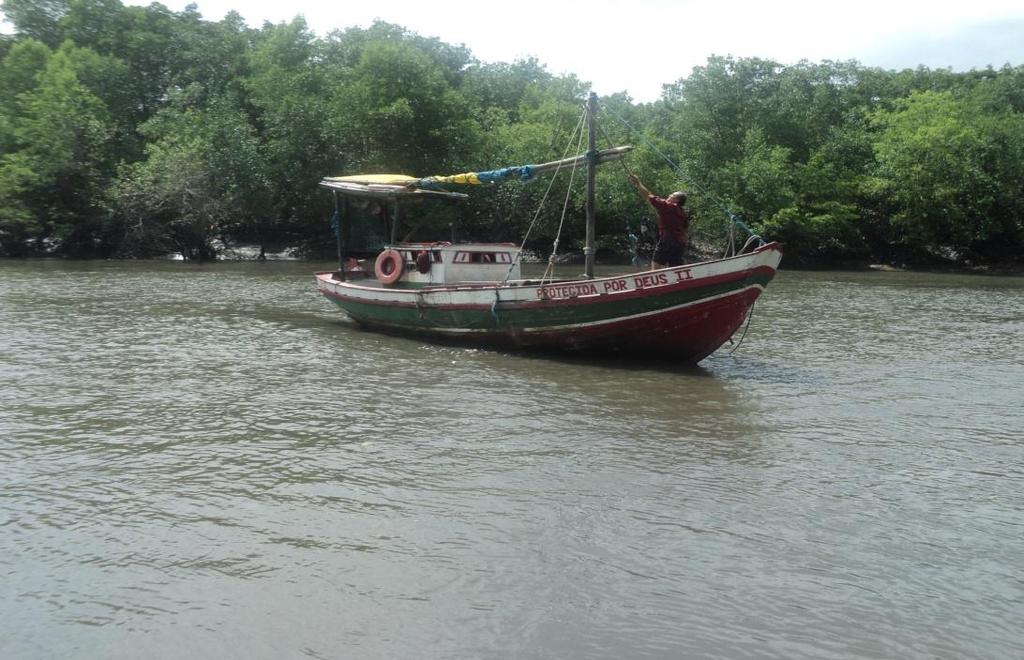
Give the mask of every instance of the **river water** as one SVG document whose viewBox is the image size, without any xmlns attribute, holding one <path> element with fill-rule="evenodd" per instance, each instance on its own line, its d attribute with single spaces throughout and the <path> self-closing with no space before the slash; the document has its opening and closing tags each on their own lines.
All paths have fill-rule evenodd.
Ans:
<svg viewBox="0 0 1024 660">
<path fill-rule="evenodd" d="M 518 355 L 434 344 L 359 331 L 313 290 L 311 272 L 324 265 L 301 263 L 236 264 L 6 262 L 0 270 L 0 658 L 560 658 L 1024 658 L 1024 279 L 903 273 L 780 273 L 757 304 L 749 331 L 736 353 L 716 353 L 696 368 Z"/>
</svg>

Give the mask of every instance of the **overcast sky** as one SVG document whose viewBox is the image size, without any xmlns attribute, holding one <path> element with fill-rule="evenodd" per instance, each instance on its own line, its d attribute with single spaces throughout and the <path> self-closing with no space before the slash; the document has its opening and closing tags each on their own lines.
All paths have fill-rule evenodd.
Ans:
<svg viewBox="0 0 1024 660">
<path fill-rule="evenodd" d="M 1024 64 L 1024 0 L 863 0 L 837 4 L 826 0 L 726 0 L 718 3 L 713 0 L 514 0 L 506 2 L 432 2 L 421 0 L 388 0 L 365 2 L 313 0 L 196 0 L 203 17 L 216 21 L 233 8 L 255 28 L 267 21 L 282 22 L 301 14 L 318 34 L 357 25 L 366 27 L 378 18 L 404 26 L 420 34 L 467 45 L 478 59 L 493 62 L 535 56 L 554 73 L 573 73 L 590 82 L 599 94 L 626 91 L 637 101 L 656 100 L 663 84 L 677 80 L 712 55 L 759 56 L 791 64 L 803 59 L 814 61 L 858 59 L 863 64 L 888 68 L 951 67 L 955 70 Z M 163 4 L 180 11 L 189 0 L 166 0 Z M 149 4 L 128 0 L 128 4 Z"/>
</svg>

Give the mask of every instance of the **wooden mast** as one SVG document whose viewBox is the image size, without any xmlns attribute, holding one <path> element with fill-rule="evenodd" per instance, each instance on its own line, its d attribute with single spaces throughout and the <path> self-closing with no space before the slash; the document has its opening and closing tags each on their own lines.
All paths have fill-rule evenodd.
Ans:
<svg viewBox="0 0 1024 660">
<path fill-rule="evenodd" d="M 585 261 L 585 269 L 584 276 L 589 279 L 594 278 L 595 236 L 596 224 L 595 201 L 595 180 L 597 159 L 596 144 L 596 125 L 597 97 L 595 93 L 591 92 L 588 99 L 587 112 L 588 130 L 587 173 L 586 204 L 586 240 L 584 249 Z"/>
</svg>

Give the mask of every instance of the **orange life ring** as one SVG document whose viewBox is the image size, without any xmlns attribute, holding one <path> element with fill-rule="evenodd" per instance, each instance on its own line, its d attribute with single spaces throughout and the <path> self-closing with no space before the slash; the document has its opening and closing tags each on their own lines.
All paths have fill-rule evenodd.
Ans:
<svg viewBox="0 0 1024 660">
<path fill-rule="evenodd" d="M 405 266 L 404 259 L 398 251 L 393 249 L 387 249 L 378 256 L 375 263 L 375 274 L 378 280 L 384 284 L 392 284 L 400 279 L 404 272 Z"/>
</svg>

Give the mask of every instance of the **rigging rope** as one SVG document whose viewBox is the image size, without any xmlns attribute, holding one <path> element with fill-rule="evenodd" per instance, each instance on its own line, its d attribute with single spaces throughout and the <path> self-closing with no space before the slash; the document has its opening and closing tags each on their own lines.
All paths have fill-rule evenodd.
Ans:
<svg viewBox="0 0 1024 660">
<path fill-rule="evenodd" d="M 748 313 L 747 320 L 746 324 L 739 340 L 733 347 L 729 352 L 729 355 L 732 355 L 740 346 L 742 344 L 745 337 L 750 326 L 751 321 L 754 309 L 754 305 L 756 304 L 756 298 L 755 301 L 751 303 L 750 309 Z M 730 339 L 731 342 L 731 336 Z"/>
<path fill-rule="evenodd" d="M 554 265 L 560 240 L 560 235 L 563 228 L 576 171 L 578 166 L 578 161 L 574 160 L 570 176 L 569 182 L 566 189 L 566 195 L 563 204 L 563 208 L 558 229 L 553 243 L 552 252 L 548 260 L 548 264 L 541 279 L 541 286 L 547 278 L 550 272 L 553 280 L 553 276 Z M 584 132 L 580 130 L 575 153 L 579 154 L 582 146 Z"/>
<path fill-rule="evenodd" d="M 703 195 L 712 200 L 729 219 L 732 224 L 737 226 L 747 232 L 748 236 L 755 238 L 763 244 L 763 239 L 752 231 L 722 200 L 691 178 L 673 161 L 624 118 L 607 104 L 601 103 L 602 108 L 609 112 L 639 137 L 640 141 L 647 145 L 673 168 L 683 181 L 700 191 Z M 734 247 L 731 237 L 731 227 L 730 229 L 730 246 L 726 252 Z M 750 243 L 749 239 L 743 249 Z"/>
<path fill-rule="evenodd" d="M 539 217 L 547 198 L 551 191 L 558 174 L 562 167 L 560 162 L 551 176 L 549 184 L 546 190 L 523 239 L 516 257 L 510 265 L 501 284 L 506 284 L 516 264 L 521 263 L 524 247 Z M 564 160 L 569 151 L 573 141 L 578 131 L 582 135 L 581 129 L 586 116 L 585 112 L 580 118 L 575 128 L 563 153 L 562 158 Z"/>
</svg>

